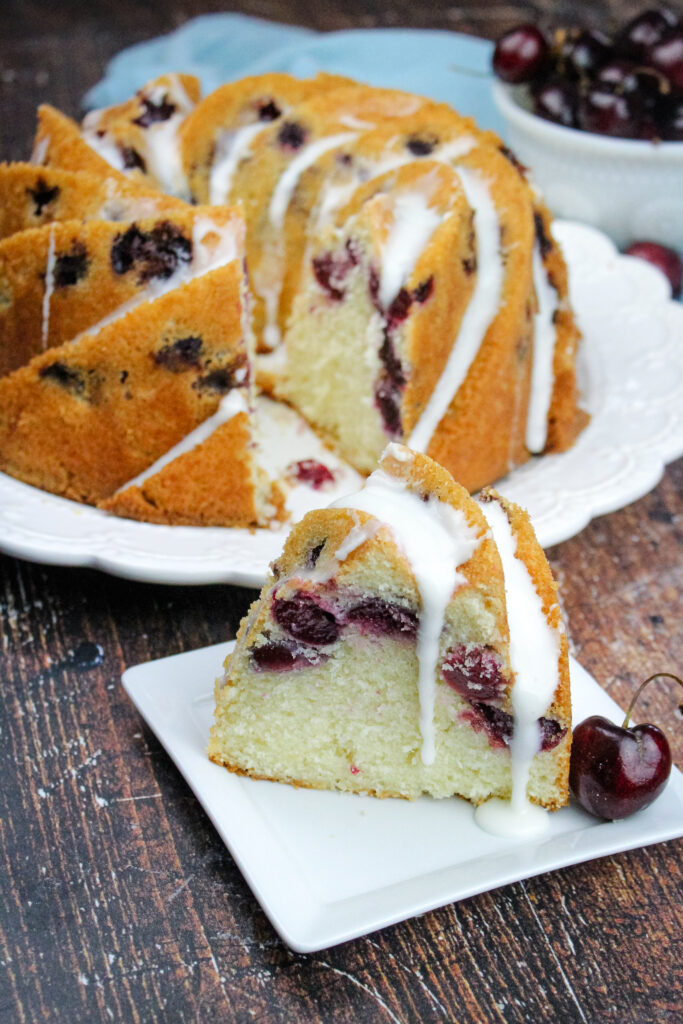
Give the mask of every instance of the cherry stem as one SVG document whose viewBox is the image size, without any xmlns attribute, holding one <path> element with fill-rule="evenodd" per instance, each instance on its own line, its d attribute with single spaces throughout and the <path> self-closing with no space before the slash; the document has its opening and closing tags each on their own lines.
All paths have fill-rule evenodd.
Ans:
<svg viewBox="0 0 683 1024">
<path fill-rule="evenodd" d="M 671 673 L 665 672 L 653 674 L 640 684 L 630 703 L 623 723 L 622 728 L 626 729 L 634 707 L 642 691 L 649 683 L 658 678 L 668 678 L 674 680 L 683 688 L 683 681 L 677 676 Z"/>
</svg>

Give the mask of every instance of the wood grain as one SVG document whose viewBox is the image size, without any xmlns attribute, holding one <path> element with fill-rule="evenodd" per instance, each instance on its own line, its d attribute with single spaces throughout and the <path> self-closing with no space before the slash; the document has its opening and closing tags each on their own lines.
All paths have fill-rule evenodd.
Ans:
<svg viewBox="0 0 683 1024">
<path fill-rule="evenodd" d="M 680 844 L 664 844 L 581 865 L 488 893 L 337 948 L 302 957 L 280 943 L 215 831 L 153 735 L 145 728 L 120 686 L 121 671 L 129 665 L 231 638 L 254 593 L 233 587 L 172 588 L 127 582 L 86 570 L 35 565 L 1 557 L 2 697 L 0 712 L 0 1022 L 97 1021 L 354 1022 L 560 1022 L 568 1024 L 678 1022 L 682 1016 Z M 625 704 L 638 681 L 653 670 L 683 668 L 681 626 L 683 461 L 679 461 L 649 496 L 601 520 L 548 554 L 560 581 L 573 653 L 620 704 Z M 46 100 L 76 115 L 83 92 L 101 76 L 106 62 L 119 48 L 166 31 L 202 11 L 223 9 L 219 3 L 116 4 L 5 2 L 0 47 L 0 153 L 5 160 L 28 155 L 36 105 Z M 329 29 L 397 25 L 448 28 L 491 37 L 520 20 L 582 20 L 597 25 L 638 8 L 638 3 L 429 4 L 256 0 L 236 7 L 262 17 Z M 644 696 L 636 718 L 655 720 L 668 732 L 678 764 L 683 763 L 683 730 L 675 696 L 659 683 Z"/>
</svg>

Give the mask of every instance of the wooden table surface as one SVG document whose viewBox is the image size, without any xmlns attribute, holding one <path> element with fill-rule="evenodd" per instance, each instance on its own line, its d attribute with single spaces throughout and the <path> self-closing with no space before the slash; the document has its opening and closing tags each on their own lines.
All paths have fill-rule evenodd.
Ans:
<svg viewBox="0 0 683 1024">
<path fill-rule="evenodd" d="M 233 586 L 168 587 L 123 581 L 94 571 L 40 566 L 3 557 L 0 602 L 3 659 L 0 722 L 0 1021 L 433 1022 L 677 1022 L 683 1019 L 680 844 L 668 843 L 583 864 L 485 894 L 318 954 L 296 955 L 280 942 L 201 808 L 156 739 L 143 724 L 119 684 L 126 666 L 231 638 L 254 593 Z M 573 653 L 623 707 L 639 680 L 654 671 L 683 669 L 681 624 L 683 460 L 645 498 L 588 526 L 581 534 L 548 552 L 560 585 Z M 0 41 L 0 158 L 27 157 L 38 102 L 49 101 L 72 115 L 115 51 L 222 5 L 196 2 L 41 3 L 4 0 Z M 324 30 L 393 25 L 448 28 L 491 38 L 521 20 L 578 18 L 596 26 L 643 6 L 628 2 L 436 5 L 398 2 L 252 0 L 232 9 Z M 683 733 L 678 696 L 657 683 L 644 697 L 637 718 L 656 720 L 668 733 L 679 767 L 683 761 Z"/>
</svg>

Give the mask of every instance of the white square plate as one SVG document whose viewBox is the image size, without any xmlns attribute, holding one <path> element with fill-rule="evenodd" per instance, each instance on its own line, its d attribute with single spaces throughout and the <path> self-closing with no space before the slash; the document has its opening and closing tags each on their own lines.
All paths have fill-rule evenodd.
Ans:
<svg viewBox="0 0 683 1024">
<path fill-rule="evenodd" d="M 541 840 L 507 840 L 489 835 L 475 826 L 472 807 L 466 801 L 423 798 L 413 802 L 303 789 L 236 776 L 207 760 L 206 745 L 213 712 L 213 682 L 233 644 L 226 643 L 136 666 L 124 672 L 122 685 L 188 782 L 226 844 L 262 908 L 283 940 L 298 952 L 310 952 L 329 947 L 460 899 L 558 868 L 683 835 L 683 776 L 674 768 L 667 789 L 651 807 L 623 821 L 605 824 L 571 805 L 551 816 L 551 831 Z M 575 722 L 596 713 L 618 721 L 624 714 L 575 660 L 570 661 Z"/>
</svg>

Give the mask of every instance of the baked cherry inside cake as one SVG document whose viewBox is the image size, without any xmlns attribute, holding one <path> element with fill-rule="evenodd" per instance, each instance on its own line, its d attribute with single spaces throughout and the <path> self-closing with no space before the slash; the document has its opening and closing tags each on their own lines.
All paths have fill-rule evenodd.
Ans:
<svg viewBox="0 0 683 1024">
<path fill-rule="evenodd" d="M 553 577 L 525 512 L 488 490 L 477 502 L 431 459 L 393 442 L 361 491 L 329 508 L 309 513 L 292 531 L 261 594 L 242 623 L 234 651 L 216 685 L 216 712 L 209 745 L 209 758 L 238 773 L 297 785 L 405 798 L 462 796 L 477 805 L 494 797 L 556 809 L 566 803 L 570 737 L 570 703 L 566 643 Z"/>
</svg>

